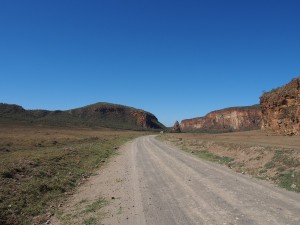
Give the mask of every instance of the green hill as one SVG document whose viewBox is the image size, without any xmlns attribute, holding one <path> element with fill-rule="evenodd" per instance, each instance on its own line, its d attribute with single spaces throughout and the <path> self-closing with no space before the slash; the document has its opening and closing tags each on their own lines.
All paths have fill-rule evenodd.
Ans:
<svg viewBox="0 0 300 225">
<path fill-rule="evenodd" d="M 67 126 L 74 127 L 72 126 L 87 127 L 103 127 L 121 129 L 139 130 L 156 129 L 163 129 L 166 127 L 159 122 L 157 118 L 151 113 L 138 109 L 121 105 L 106 103 L 98 103 L 79 108 L 64 111 L 58 110 L 53 111 L 45 110 L 26 110 L 22 107 L 18 105 L 0 103 L 0 122 L 21 122 L 31 124 L 35 124 L 55 126 Z"/>
</svg>

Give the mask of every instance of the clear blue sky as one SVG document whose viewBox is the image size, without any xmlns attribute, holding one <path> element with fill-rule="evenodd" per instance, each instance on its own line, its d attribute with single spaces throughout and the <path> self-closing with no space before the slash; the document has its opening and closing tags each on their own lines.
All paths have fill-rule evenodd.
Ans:
<svg viewBox="0 0 300 225">
<path fill-rule="evenodd" d="M 268 90 L 283 85 L 300 74 L 300 1 L 296 0 L 208 0 L 204 1 L 148 0 L 100 0 L 96 1 L 60 0 L 19 0 L 0 1 L 0 102 L 19 104 L 28 109 L 70 109 L 98 102 L 111 102 L 136 107 L 152 112 L 166 125 L 172 125 L 175 121 L 204 115 L 210 111 L 232 106 L 244 106 L 258 103 L 263 90 Z"/>
</svg>

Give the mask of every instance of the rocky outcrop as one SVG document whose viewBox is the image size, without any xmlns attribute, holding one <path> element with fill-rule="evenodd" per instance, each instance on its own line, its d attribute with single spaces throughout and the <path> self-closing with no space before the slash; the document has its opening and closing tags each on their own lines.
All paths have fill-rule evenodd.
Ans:
<svg viewBox="0 0 300 225">
<path fill-rule="evenodd" d="M 175 132 L 181 132 L 180 125 L 178 121 L 177 120 L 173 126 L 172 131 Z"/>
<path fill-rule="evenodd" d="M 284 86 L 263 94 L 260 99 L 261 108 L 262 112 L 262 128 L 268 132 L 279 134 L 288 135 L 300 135 L 300 77 L 299 77 Z"/>
<path fill-rule="evenodd" d="M 261 125 L 261 114 L 260 109 L 258 104 L 253 106 L 245 107 L 236 107 L 219 110 L 208 113 L 206 116 L 191 119 L 183 120 L 180 125 L 182 131 L 187 131 L 198 130 L 219 132 L 226 131 L 236 131 L 245 130 L 260 129 Z"/>
<path fill-rule="evenodd" d="M 181 121 L 180 126 L 181 130 L 184 131 L 194 130 L 201 129 L 204 127 L 205 117 L 196 117 L 198 118 L 186 119 Z"/>
<path fill-rule="evenodd" d="M 164 127 L 153 114 L 142 111 L 135 111 L 131 112 L 134 117 L 135 117 L 136 123 L 138 127 L 146 128 L 157 129 L 163 129 Z"/>
<path fill-rule="evenodd" d="M 121 105 L 106 103 L 98 103 L 80 108 L 64 111 L 58 110 L 54 111 L 40 110 L 24 110 L 21 106 L 5 104 L 0 104 L 0 119 L 7 119 L 21 121 L 27 121 L 31 123 L 35 123 L 51 125 L 66 126 L 85 126 L 83 127 L 99 126 L 111 128 L 132 129 L 136 130 L 145 129 L 163 129 L 166 127 L 159 122 L 157 118 L 151 113 L 138 109 Z"/>
</svg>

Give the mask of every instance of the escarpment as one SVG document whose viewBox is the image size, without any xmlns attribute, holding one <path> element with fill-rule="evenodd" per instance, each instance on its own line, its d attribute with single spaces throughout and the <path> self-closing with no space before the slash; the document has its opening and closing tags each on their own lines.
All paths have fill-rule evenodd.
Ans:
<svg viewBox="0 0 300 225">
<path fill-rule="evenodd" d="M 299 78 L 294 79 L 289 83 L 281 87 L 264 94 L 261 96 L 260 101 L 262 113 L 262 129 L 267 132 L 271 132 L 276 134 L 287 135 L 300 135 L 300 76 Z"/>
<path fill-rule="evenodd" d="M 191 119 L 187 119 L 182 121 L 180 126 L 183 131 L 190 131 L 197 130 L 221 132 L 224 131 L 237 131 L 246 130 L 261 129 L 261 113 L 260 109 L 258 105 L 246 107 L 238 107 L 228 108 L 211 112 L 205 116 Z"/>
</svg>

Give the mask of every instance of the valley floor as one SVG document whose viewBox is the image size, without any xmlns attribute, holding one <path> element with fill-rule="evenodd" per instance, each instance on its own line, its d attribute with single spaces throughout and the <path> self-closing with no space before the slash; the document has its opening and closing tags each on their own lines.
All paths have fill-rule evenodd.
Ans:
<svg viewBox="0 0 300 225">
<path fill-rule="evenodd" d="M 160 142 L 153 136 L 145 136 L 131 141 L 121 148 L 118 155 L 110 160 L 107 165 L 88 180 L 65 204 L 56 219 L 51 221 L 54 224 L 99 224 L 146 225 L 158 224 L 163 225 L 186 224 L 212 224 L 216 225 L 235 224 L 260 224 L 264 225 L 285 224 L 295 225 L 300 223 L 300 195 L 277 187 L 265 181 L 254 178 L 245 174 L 236 173 L 225 165 L 220 165 L 203 160 L 193 153 L 180 150 L 176 147 Z M 180 135 L 186 134 L 168 134 L 169 138 L 163 135 L 163 139 L 175 138 L 186 143 Z M 215 158 L 220 164 L 224 159 L 224 164 L 234 161 L 220 157 Z"/>
<path fill-rule="evenodd" d="M 106 129 L 92 129 L 60 128 L 4 124 L 0 128 L 0 224 L 10 225 L 25 224 L 85 224 L 89 225 L 98 224 L 146 225 L 158 224 L 162 225 L 179 224 L 299 224 L 300 195 L 293 192 L 300 192 L 300 137 L 276 136 L 268 136 L 261 131 L 255 131 L 219 134 L 200 134 L 176 133 L 139 137 L 148 134 L 142 132 L 122 131 Z M 285 190 L 276 186 L 290 190 Z"/>
<path fill-rule="evenodd" d="M 0 123 L 0 130 L 0 224 L 6 225 L 33 224 L 43 224 L 50 220 L 53 215 L 60 211 L 65 199 L 72 195 L 75 189 L 85 183 L 87 179 L 103 166 L 112 155 L 116 154 L 117 150 L 121 145 L 134 138 L 145 134 L 144 132 L 140 132 L 116 130 L 101 128 L 89 129 L 69 127 L 70 128 L 47 127 L 19 124 L 9 124 Z"/>
</svg>

